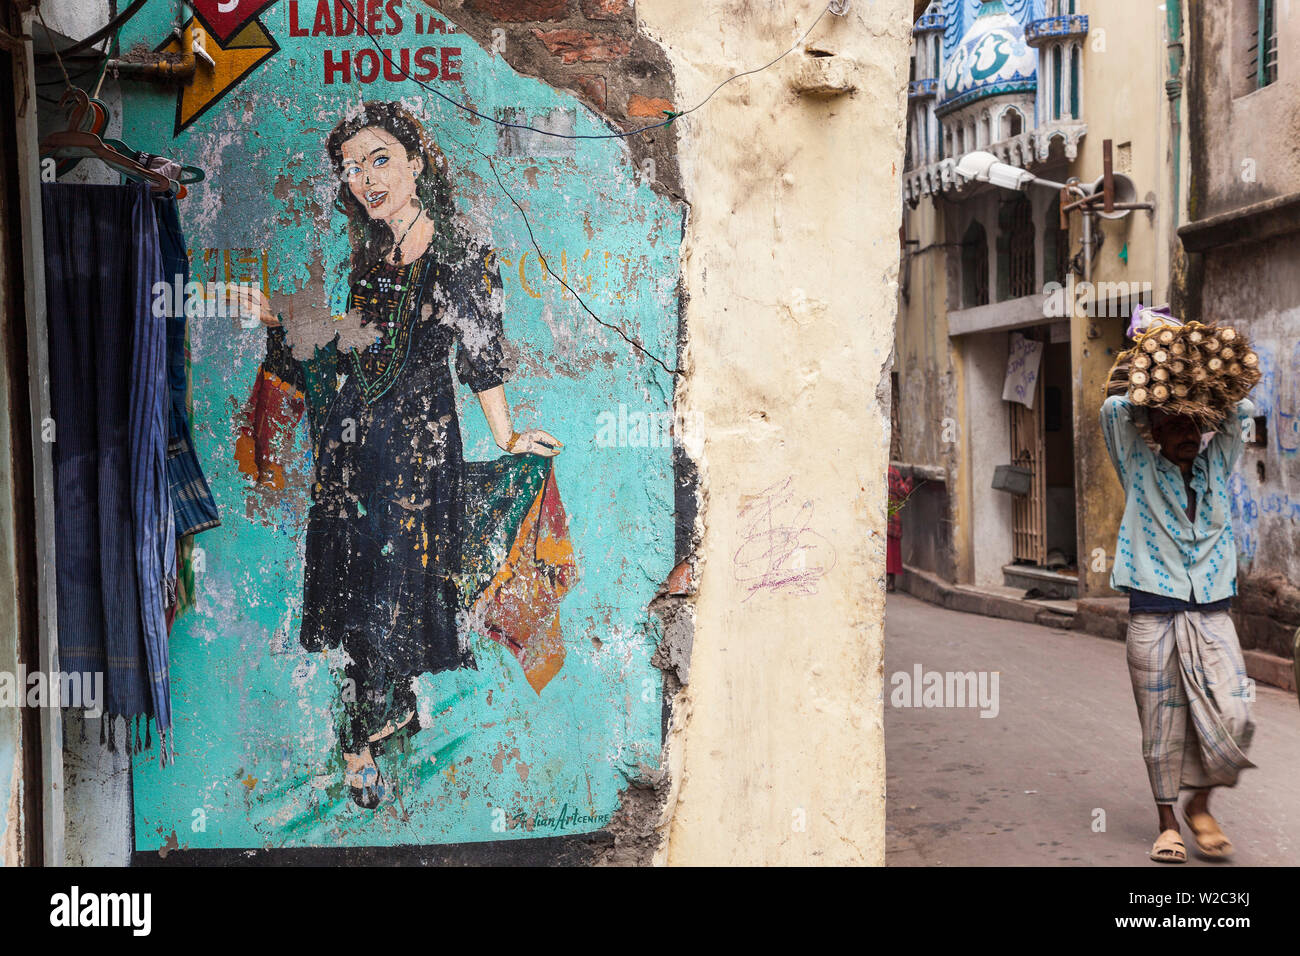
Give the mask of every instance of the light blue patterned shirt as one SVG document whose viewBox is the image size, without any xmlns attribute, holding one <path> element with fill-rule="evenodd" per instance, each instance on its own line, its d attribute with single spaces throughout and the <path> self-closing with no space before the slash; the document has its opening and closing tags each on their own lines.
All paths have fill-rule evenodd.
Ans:
<svg viewBox="0 0 1300 956">
<path fill-rule="evenodd" d="M 1134 405 L 1124 396 L 1110 396 L 1101 407 L 1101 426 L 1108 451 L 1125 492 L 1126 500 L 1110 582 L 1112 588 L 1125 591 L 1132 589 L 1204 604 L 1236 595 L 1237 553 L 1230 520 L 1229 478 L 1243 450 L 1246 421 L 1254 416 L 1254 407 L 1248 399 L 1241 402 L 1194 460 L 1191 485 L 1198 498 L 1194 522 L 1186 516 L 1188 499 L 1181 469 L 1145 442 L 1133 422 Z"/>
</svg>

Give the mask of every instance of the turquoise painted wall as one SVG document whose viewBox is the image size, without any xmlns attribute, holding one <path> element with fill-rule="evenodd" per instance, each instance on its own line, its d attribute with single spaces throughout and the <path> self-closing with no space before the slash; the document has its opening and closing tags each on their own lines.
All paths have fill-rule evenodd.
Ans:
<svg viewBox="0 0 1300 956">
<path fill-rule="evenodd" d="M 493 643 L 476 643 L 479 668 L 420 678 L 419 699 L 425 727 L 411 756 L 380 759 L 401 800 L 376 812 L 357 808 L 340 787 L 331 704 L 337 690 L 339 660 L 304 652 L 298 644 L 308 461 L 304 423 L 293 486 L 280 493 L 251 488 L 233 460 L 237 416 L 249 394 L 264 347 L 264 332 L 228 319 L 191 319 L 194 433 L 224 524 L 195 538 L 203 565 L 196 575 L 197 605 L 178 619 L 171 636 L 176 762 L 160 769 L 155 748 L 134 760 L 136 849 L 436 844 L 563 835 L 598 829 L 617 807 L 627 776 L 660 761 L 662 696 L 659 672 L 648 663 L 660 633 L 647 607 L 673 564 L 673 503 L 670 447 L 610 447 L 598 438 L 598 417 L 626 411 L 662 414 L 671 408 L 671 380 L 613 333 L 598 326 L 540 267 L 520 217 L 468 143 L 493 156 L 504 181 L 528 211 L 540 247 L 602 318 L 620 325 L 671 366 L 675 352 L 681 211 L 641 183 L 620 141 L 578 140 L 566 156 L 504 156 L 494 124 L 472 120 L 411 82 L 323 83 L 323 57 L 372 47 L 366 37 L 291 36 L 290 5 L 279 1 L 258 17 L 280 48 L 190 126 L 174 136 L 176 91 L 139 83 L 125 83 L 123 138 L 132 146 L 198 165 L 208 174 L 180 204 L 196 279 L 237 279 L 265 269 L 269 293 L 292 294 L 291 308 L 327 316 L 329 290 L 343 273 L 349 245 L 322 142 L 350 103 L 400 99 L 425 122 L 450 162 L 459 206 L 476 234 L 499 250 L 507 335 L 521 361 L 506 390 L 519 427 L 544 427 L 566 443 L 556 469 L 582 577 L 561 608 L 568 660 L 540 696 L 527 685 L 517 663 Z M 401 33 L 380 37 L 384 48 L 459 47 L 461 82 L 431 81 L 450 96 L 492 116 L 520 107 L 530 119 L 557 109 L 573 111 L 578 133 L 605 133 L 608 128 L 572 98 L 522 76 L 463 34 L 416 36 L 413 14 L 427 5 L 389 2 L 403 18 Z M 473 395 L 457 386 L 467 460 L 498 456 Z M 154 47 L 170 28 L 173 5 L 155 1 L 123 32 L 123 49 L 140 40 Z M 309 26 L 317 3 L 299 3 L 299 25 Z"/>
</svg>

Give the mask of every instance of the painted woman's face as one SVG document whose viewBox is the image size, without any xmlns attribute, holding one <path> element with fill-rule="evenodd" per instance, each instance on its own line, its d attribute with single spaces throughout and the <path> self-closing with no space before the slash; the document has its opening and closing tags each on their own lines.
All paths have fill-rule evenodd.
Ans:
<svg viewBox="0 0 1300 956">
<path fill-rule="evenodd" d="M 411 206 L 415 197 L 418 175 L 423 171 L 423 161 L 419 155 L 409 156 L 404 146 L 388 131 L 379 127 L 366 127 L 342 144 L 342 176 L 354 196 L 372 218 L 387 220 Z"/>
</svg>

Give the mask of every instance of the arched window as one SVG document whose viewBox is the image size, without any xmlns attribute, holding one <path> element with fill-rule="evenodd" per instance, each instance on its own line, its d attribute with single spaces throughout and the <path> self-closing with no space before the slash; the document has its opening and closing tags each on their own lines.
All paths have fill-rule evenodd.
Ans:
<svg viewBox="0 0 1300 956">
<path fill-rule="evenodd" d="M 1023 128 L 1023 117 L 1020 111 L 1013 107 L 1009 107 L 1001 114 L 1001 139 L 1008 139 L 1021 135 Z"/>
<path fill-rule="evenodd" d="M 989 304 L 988 261 L 988 249 L 985 229 L 976 221 L 972 221 L 963 238 L 961 247 L 962 299 L 963 309 Z"/>
<path fill-rule="evenodd" d="M 933 71 L 931 75 L 937 78 L 940 76 L 940 47 L 938 34 L 935 34 L 932 38 L 931 44 L 932 48 Z"/>
<path fill-rule="evenodd" d="M 965 131 L 964 127 L 959 126 L 956 133 L 957 143 L 956 142 L 957 150 L 956 156 L 961 156 L 966 153 L 965 138 Z"/>
<path fill-rule="evenodd" d="M 1079 101 L 1080 93 L 1080 66 L 1081 48 L 1078 44 L 1071 47 L 1070 68 L 1070 114 L 1072 119 L 1078 120 L 1081 116 Z"/>
<path fill-rule="evenodd" d="M 1032 217 L 1032 204 L 1026 195 L 1017 194 L 1000 204 L 998 218 L 997 260 L 998 272 L 998 301 L 1032 295 L 1036 291 L 1035 250 L 1035 232 Z"/>
<path fill-rule="evenodd" d="M 1045 284 L 1049 282 L 1056 282 L 1064 286 L 1066 281 L 1069 261 L 1069 232 L 1060 228 L 1060 205 L 1059 197 L 1053 200 L 1047 211 L 1044 232 L 1044 244 L 1043 279 Z"/>
<path fill-rule="evenodd" d="M 1059 44 L 1052 47 L 1052 108 L 1051 113 L 1053 119 L 1060 120 L 1062 113 L 1062 49 Z"/>
</svg>

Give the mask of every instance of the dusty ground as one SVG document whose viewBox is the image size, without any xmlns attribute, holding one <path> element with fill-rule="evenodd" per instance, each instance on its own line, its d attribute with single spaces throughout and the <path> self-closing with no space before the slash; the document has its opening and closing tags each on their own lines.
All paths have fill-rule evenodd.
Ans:
<svg viewBox="0 0 1300 956">
<path fill-rule="evenodd" d="M 1122 643 L 1066 631 L 945 610 L 900 593 L 889 596 L 886 627 L 885 710 L 888 803 L 887 863 L 894 866 L 1047 865 L 1161 866 L 1146 857 L 1158 830 L 1140 745 L 1140 731 Z M 1255 706 L 1256 733 L 1250 756 L 1259 768 L 1244 772 L 1237 788 L 1217 792 L 1211 807 L 1238 849 L 1234 865 L 1300 865 L 1300 708 L 1294 695 L 1260 685 Z M 926 671 L 999 671 L 999 715 L 981 719 L 978 709 L 900 708 L 890 705 L 891 675 L 920 663 Z M 1212 865 L 1198 858 L 1185 825 L 1190 866 Z M 1098 809 L 1104 812 L 1105 831 L 1093 831 Z"/>
</svg>

